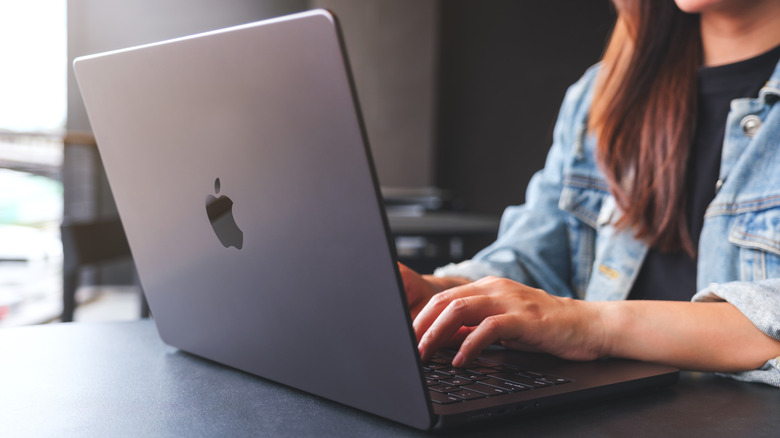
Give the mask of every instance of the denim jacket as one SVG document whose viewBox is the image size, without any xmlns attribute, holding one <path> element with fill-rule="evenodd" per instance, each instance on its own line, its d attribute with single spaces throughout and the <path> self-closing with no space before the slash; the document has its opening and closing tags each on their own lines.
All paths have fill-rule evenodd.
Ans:
<svg viewBox="0 0 780 438">
<path fill-rule="evenodd" d="M 435 273 L 438 277 L 451 275 L 477 279 L 489 275 L 506 277 L 557 295 L 597 301 L 626 299 L 648 250 L 646 243 L 635 238 L 631 230 L 617 229 L 614 224 L 621 213 L 595 160 L 595 139 L 586 130 L 588 113 L 599 66 L 594 66 L 566 92 L 553 135 L 553 144 L 543 169 L 535 174 L 528 185 L 525 205 L 507 207 L 503 215 L 497 240 L 468 261 L 439 268 Z M 737 307 L 761 330 L 772 338 L 780 340 L 780 103 L 780 63 L 758 97 L 732 100 L 726 128 L 716 197 L 707 208 L 698 251 L 697 292 L 692 301 L 726 301 Z M 761 369 L 729 375 L 740 380 L 757 381 L 780 387 L 780 361 L 779 357 L 769 360 Z"/>
</svg>

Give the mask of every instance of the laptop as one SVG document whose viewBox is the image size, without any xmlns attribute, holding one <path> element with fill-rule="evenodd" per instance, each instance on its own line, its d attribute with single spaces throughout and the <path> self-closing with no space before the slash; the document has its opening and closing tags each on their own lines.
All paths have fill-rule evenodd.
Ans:
<svg viewBox="0 0 780 438">
<path fill-rule="evenodd" d="M 368 144 L 339 27 L 333 13 L 320 9 L 279 18 L 77 59 L 74 68 L 109 181 L 159 334 L 166 343 L 190 353 L 419 429 L 445 428 L 468 422 L 536 412 L 576 402 L 674 383 L 677 369 L 633 361 L 607 360 L 580 363 L 492 348 L 467 369 L 452 369 L 446 352 L 429 364 L 421 363 Z"/>
</svg>

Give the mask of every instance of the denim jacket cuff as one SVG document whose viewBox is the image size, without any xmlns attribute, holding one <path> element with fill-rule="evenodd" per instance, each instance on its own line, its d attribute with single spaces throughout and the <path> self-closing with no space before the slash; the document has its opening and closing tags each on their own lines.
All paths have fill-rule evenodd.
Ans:
<svg viewBox="0 0 780 438">
<path fill-rule="evenodd" d="M 701 302 L 725 301 L 735 306 L 763 332 L 776 340 L 780 340 L 780 279 L 771 279 L 754 282 L 732 282 L 720 284 L 713 284 L 694 295 L 692 301 Z M 758 382 L 768 384 L 780 388 L 780 356 L 769 360 L 759 369 L 735 373 L 721 374 L 741 381 Z"/>
<path fill-rule="evenodd" d="M 734 373 L 718 373 L 720 375 L 741 381 L 767 384 L 775 387 L 780 388 L 780 357 L 768 360 L 760 369 Z"/>
<path fill-rule="evenodd" d="M 459 263 L 452 263 L 442 267 L 437 268 L 434 272 L 434 276 L 439 277 L 455 276 L 467 278 L 473 281 L 479 280 L 481 278 L 489 276 L 501 276 L 504 274 L 493 267 L 471 260 L 467 260 Z"/>
</svg>

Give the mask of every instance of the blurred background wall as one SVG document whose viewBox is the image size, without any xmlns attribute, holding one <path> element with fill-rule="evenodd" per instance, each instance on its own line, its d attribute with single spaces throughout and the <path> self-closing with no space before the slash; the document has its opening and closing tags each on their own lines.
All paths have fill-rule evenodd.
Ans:
<svg viewBox="0 0 780 438">
<path fill-rule="evenodd" d="M 333 9 L 341 21 L 380 181 L 384 186 L 405 187 L 435 186 L 451 191 L 469 211 L 499 213 L 507 204 L 522 202 L 524 189 L 531 174 L 541 166 L 550 143 L 552 126 L 565 89 L 599 58 L 613 18 L 608 1 L 551 0 L 544 2 L 503 0 L 161 0 L 69 0 L 68 5 L 68 51 L 70 61 L 77 56 L 180 36 L 318 7 Z M 112 213 L 110 192 L 96 187 L 92 171 L 101 172 L 93 149 L 72 148 L 66 155 L 65 215 L 77 218 Z M 89 132 L 89 124 L 69 68 L 67 129 Z"/>
<path fill-rule="evenodd" d="M 342 25 L 380 183 L 389 187 L 442 189 L 464 211 L 498 215 L 506 205 L 522 202 L 528 179 L 543 165 L 558 107 L 566 88 L 599 58 L 614 16 L 608 1 L 552 0 L 541 2 L 506 0 L 68 0 L 68 62 L 78 56 L 181 36 L 319 7 L 334 10 Z M 88 220 L 117 214 L 95 146 L 75 135 L 66 147 L 63 160 L 64 220 Z M 72 73 L 68 68 L 67 130 L 78 133 L 89 133 L 89 124 Z M 121 267 L 106 276 L 121 278 L 128 269 Z"/>
</svg>

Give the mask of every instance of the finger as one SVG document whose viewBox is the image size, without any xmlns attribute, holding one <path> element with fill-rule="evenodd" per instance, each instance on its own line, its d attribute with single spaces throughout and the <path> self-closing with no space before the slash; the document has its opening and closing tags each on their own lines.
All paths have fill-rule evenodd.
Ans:
<svg viewBox="0 0 780 438">
<path fill-rule="evenodd" d="M 503 312 L 502 306 L 498 301 L 488 296 L 476 295 L 453 300 L 438 316 L 435 320 L 421 336 L 418 346 L 421 355 L 425 361 L 436 351 L 447 346 L 450 341 L 462 327 L 476 326 L 482 322 L 485 318 Z"/>
<path fill-rule="evenodd" d="M 476 282 L 452 288 L 434 295 L 417 315 L 413 322 L 413 327 L 418 340 L 419 341 L 424 333 L 428 330 L 433 323 L 444 310 L 448 306 L 455 300 L 471 296 L 484 295 L 490 291 L 483 287 L 481 282 Z"/>
<path fill-rule="evenodd" d="M 457 332 L 446 341 L 444 345 L 444 348 L 458 349 L 464 340 L 473 331 L 475 327 L 462 326 Z"/>
<path fill-rule="evenodd" d="M 466 365 L 477 357 L 484 349 L 498 341 L 511 338 L 517 338 L 517 334 L 522 331 L 515 320 L 511 315 L 503 314 L 486 317 L 477 327 L 476 326 L 462 342 L 458 352 L 452 362 L 453 366 L 461 367 Z"/>
<path fill-rule="evenodd" d="M 397 261 L 398 268 L 401 275 L 403 286 L 405 291 L 408 297 L 410 292 L 414 292 L 412 285 L 413 277 L 417 275 L 417 273 L 403 264 Z"/>
<path fill-rule="evenodd" d="M 399 262 L 397 263 L 406 297 L 408 307 L 413 321 L 419 312 L 426 303 L 429 295 L 433 295 L 433 293 L 427 294 L 423 291 L 429 287 L 417 272 Z"/>
</svg>

